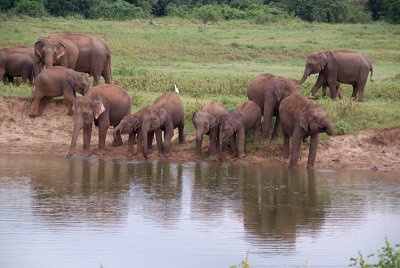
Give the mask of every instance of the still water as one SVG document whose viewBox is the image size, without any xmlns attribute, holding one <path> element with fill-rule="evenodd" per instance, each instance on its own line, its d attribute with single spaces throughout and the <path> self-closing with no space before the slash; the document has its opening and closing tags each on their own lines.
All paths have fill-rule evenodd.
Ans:
<svg viewBox="0 0 400 268">
<path fill-rule="evenodd" d="M 67 159 L 63 157 L 0 155 L 0 268 L 37 267 L 101 267 L 227 267 L 240 264 L 247 254 L 251 267 L 347 267 L 360 250 L 365 255 L 375 252 L 384 245 L 384 236 L 394 243 L 400 242 L 400 178 L 393 173 L 341 170 L 317 170 L 309 174 L 306 170 L 269 169 L 256 166 L 217 165 L 204 163 L 166 163 L 158 161 L 121 161 L 98 159 Z"/>
</svg>

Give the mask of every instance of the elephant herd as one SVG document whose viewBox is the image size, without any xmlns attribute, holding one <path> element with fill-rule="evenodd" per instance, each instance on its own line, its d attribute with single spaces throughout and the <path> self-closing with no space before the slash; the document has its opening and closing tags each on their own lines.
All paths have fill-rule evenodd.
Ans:
<svg viewBox="0 0 400 268">
<path fill-rule="evenodd" d="M 113 146 L 118 146 L 122 144 L 121 134 L 128 134 L 128 156 L 134 156 L 139 150 L 146 159 L 155 135 L 159 156 L 171 156 L 171 141 L 176 127 L 179 132 L 179 143 L 185 143 L 184 130 L 185 122 L 184 107 L 178 94 L 166 93 L 155 99 L 154 103 L 131 114 L 131 98 L 122 87 L 112 84 L 111 67 L 111 54 L 107 43 L 101 38 L 85 34 L 70 34 L 55 34 L 38 40 L 33 47 L 17 46 L 0 49 L 0 78 L 5 82 L 12 82 L 14 77 L 21 77 L 23 82 L 34 80 L 34 90 L 32 94 L 32 109 L 29 116 L 34 117 L 41 115 L 48 97 L 64 96 L 69 105 L 68 114 L 74 116 L 74 127 L 68 157 L 74 155 L 79 134 L 83 128 L 83 153 L 89 153 L 93 122 L 99 129 L 99 152 L 104 151 L 107 129 L 113 125 Z M 308 54 L 303 77 L 298 81 L 271 74 L 262 74 L 255 77 L 250 83 L 247 90 L 247 100 L 235 110 L 230 112 L 220 103 L 213 101 L 207 103 L 192 116 L 192 122 L 196 130 L 196 142 L 195 155 L 200 158 L 203 135 L 209 135 L 209 155 L 218 154 L 223 161 L 222 143 L 225 138 L 229 139 L 229 144 L 233 156 L 244 157 L 246 133 L 252 130 L 254 144 L 258 141 L 261 122 L 263 144 L 268 144 L 270 137 L 270 127 L 273 117 L 276 119 L 271 138 L 276 140 L 281 129 L 284 137 L 283 154 L 286 159 L 290 156 L 289 167 L 295 167 L 299 158 L 301 142 L 311 136 L 307 168 L 313 168 L 318 144 L 318 134 L 324 132 L 332 136 L 334 130 L 326 112 L 322 107 L 300 94 L 300 86 L 309 75 L 318 73 L 318 78 L 311 91 L 314 97 L 320 87 L 329 88 L 331 98 L 342 97 L 340 83 L 352 84 L 353 88 L 352 98 L 358 101 L 363 101 L 369 72 L 373 73 L 372 64 L 368 58 L 357 52 L 338 50 Z M 93 75 L 93 88 L 89 86 L 87 74 Z M 99 85 L 100 75 L 104 78 L 106 84 Z M 77 99 L 76 92 L 84 95 Z M 292 145 L 290 150 L 289 141 L 292 137 Z"/>
</svg>

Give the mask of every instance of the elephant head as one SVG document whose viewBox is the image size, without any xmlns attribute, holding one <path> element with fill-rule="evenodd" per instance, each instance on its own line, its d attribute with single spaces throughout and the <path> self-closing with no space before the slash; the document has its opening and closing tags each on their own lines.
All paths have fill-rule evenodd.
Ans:
<svg viewBox="0 0 400 268">
<path fill-rule="evenodd" d="M 318 105 L 310 106 L 299 114 L 299 121 L 300 127 L 304 129 L 306 132 L 315 133 L 315 134 L 324 132 L 330 135 L 334 135 L 334 130 L 333 126 L 328 117 L 328 115 L 324 109 Z"/>
<path fill-rule="evenodd" d="M 97 99 L 93 100 L 88 97 L 84 96 L 79 98 L 73 108 L 74 116 L 74 125 L 71 143 L 69 151 L 66 157 L 71 157 L 75 151 L 77 139 L 82 128 L 84 129 L 83 142 L 84 150 L 89 150 L 90 141 L 92 124 L 95 119 L 98 119 L 101 114 L 105 111 L 105 107 L 101 100 Z"/>
<path fill-rule="evenodd" d="M 320 72 L 324 69 L 328 62 L 328 60 L 327 56 L 325 52 L 322 52 L 318 53 L 310 53 L 307 57 L 305 68 L 302 79 L 299 82 L 299 84 L 302 84 L 311 74 L 315 74 Z"/>
<path fill-rule="evenodd" d="M 89 89 L 89 83 L 87 75 L 84 73 L 78 72 L 74 72 L 74 73 L 68 76 L 66 80 L 66 81 L 71 87 L 74 91 L 79 93 L 83 95 L 85 95 Z"/>
<path fill-rule="evenodd" d="M 46 68 L 50 67 L 54 65 L 59 65 L 60 59 L 65 55 L 66 51 L 67 51 L 65 42 L 64 42 L 58 38 L 47 38 L 43 39 L 39 39 L 35 44 L 35 54 L 39 57 L 42 62 L 44 61 Z"/>
<path fill-rule="evenodd" d="M 163 108 L 150 106 L 143 110 L 143 118 L 141 132 L 142 138 L 143 156 L 147 159 L 148 139 L 148 131 L 155 131 L 162 128 L 163 126 L 165 127 L 164 131 L 167 132 L 173 131 L 171 118 L 167 110 Z"/>
<path fill-rule="evenodd" d="M 219 125 L 219 121 L 218 116 L 211 112 L 205 111 L 198 111 L 193 114 L 192 119 L 193 125 L 195 126 L 196 132 L 196 154 L 200 154 L 201 150 L 202 136 L 209 133 L 210 129 L 214 128 Z"/>
<path fill-rule="evenodd" d="M 114 129 L 113 133 L 114 137 L 114 139 L 119 131 L 122 134 L 129 134 L 133 132 L 137 132 L 141 126 L 141 122 L 138 117 L 139 116 L 132 115 L 128 115 L 124 117 L 120 122 Z"/>
</svg>

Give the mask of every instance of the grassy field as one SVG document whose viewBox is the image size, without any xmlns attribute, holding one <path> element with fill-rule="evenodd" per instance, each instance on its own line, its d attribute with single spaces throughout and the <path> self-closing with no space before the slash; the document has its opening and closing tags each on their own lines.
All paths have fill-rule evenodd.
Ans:
<svg viewBox="0 0 400 268">
<path fill-rule="evenodd" d="M 329 24 L 307 23 L 294 20 L 265 25 L 256 25 L 246 21 L 232 21 L 213 24 L 204 24 L 194 21 L 166 18 L 157 20 L 158 26 L 148 25 L 146 20 L 138 20 L 122 22 L 55 18 L 11 18 L 3 17 L 0 27 L 0 47 L 23 44 L 32 46 L 38 38 L 56 32 L 81 32 L 100 36 L 106 39 L 111 47 L 112 59 L 113 81 L 127 89 L 134 100 L 133 111 L 137 110 L 144 105 L 151 103 L 157 95 L 167 91 L 172 91 L 175 84 L 180 88 L 188 122 L 187 127 L 188 131 L 194 131 L 190 120 L 192 113 L 208 100 L 216 100 L 222 102 L 231 110 L 247 99 L 246 90 L 248 83 L 255 75 L 267 72 L 299 80 L 302 75 L 306 56 L 309 52 L 333 49 L 347 49 L 361 52 L 370 58 L 374 66 L 373 82 L 367 82 L 365 103 L 357 103 L 350 101 L 351 90 L 350 86 L 344 86 L 345 100 L 332 101 L 328 99 L 318 100 L 328 112 L 339 133 L 351 133 L 362 129 L 400 126 L 400 26 L 382 23 L 366 24 Z M 29 98 L 31 94 L 31 86 L 0 85 L 0 96 L 20 96 Z M 302 92 L 307 96 L 316 78 L 315 74 L 302 85 Z"/>
</svg>

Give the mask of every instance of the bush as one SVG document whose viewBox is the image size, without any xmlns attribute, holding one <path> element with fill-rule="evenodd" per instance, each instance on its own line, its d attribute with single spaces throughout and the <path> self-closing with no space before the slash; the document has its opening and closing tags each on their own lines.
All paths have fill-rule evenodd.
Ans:
<svg viewBox="0 0 400 268">
<path fill-rule="evenodd" d="M 204 23 L 211 22 L 213 23 L 218 21 L 222 19 L 222 12 L 221 7 L 214 5 L 205 5 L 194 9 L 193 12 L 195 18 L 199 19 Z"/>
<path fill-rule="evenodd" d="M 11 12 L 17 15 L 25 15 L 33 17 L 39 17 L 47 15 L 47 13 L 44 6 L 42 1 L 28 0 L 18 0 L 15 5 Z"/>
<path fill-rule="evenodd" d="M 386 268 L 393 268 L 400 267 L 400 245 L 396 244 L 398 245 L 393 246 L 391 245 L 387 238 L 385 238 L 385 245 L 378 253 L 379 260 L 377 264 L 367 264 L 366 259 L 360 251 L 359 253 L 359 257 L 357 258 L 351 258 L 352 263 L 353 262 L 350 266 L 358 266 L 362 268 L 371 268 L 375 267 Z M 374 254 L 367 256 L 367 259 L 369 256 L 373 256 Z"/>
<path fill-rule="evenodd" d="M 185 5 L 169 4 L 166 7 L 166 15 L 168 16 L 184 18 L 190 18 L 191 16 L 191 11 L 188 6 Z"/>
<path fill-rule="evenodd" d="M 386 20 L 392 23 L 400 23 L 400 0 L 384 0 L 384 4 L 386 11 Z"/>
<path fill-rule="evenodd" d="M 98 18 L 113 20 L 125 20 L 143 17 L 143 11 L 142 9 L 122 0 L 110 1 L 102 0 L 91 6 L 90 11 L 90 15 L 89 15 L 91 19 L 100 19 Z"/>
</svg>

